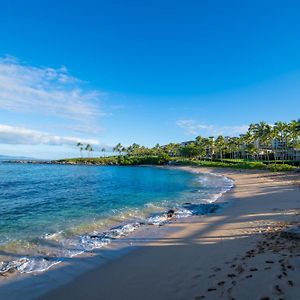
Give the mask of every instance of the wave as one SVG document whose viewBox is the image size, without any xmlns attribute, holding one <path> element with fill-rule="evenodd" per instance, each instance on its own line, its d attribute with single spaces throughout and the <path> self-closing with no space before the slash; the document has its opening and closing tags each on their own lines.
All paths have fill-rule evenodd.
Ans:
<svg viewBox="0 0 300 300">
<path fill-rule="evenodd" d="M 39 239 L 39 244 L 48 246 L 48 255 L 24 256 L 10 261 L 0 262 L 0 273 L 15 272 L 23 273 L 42 272 L 47 270 L 57 264 L 72 258 L 86 252 L 101 248 L 108 245 L 114 240 L 124 237 L 143 226 L 161 226 L 177 219 L 198 215 L 204 215 L 214 213 L 220 210 L 224 205 L 224 203 L 216 203 L 216 200 L 233 187 L 233 181 L 223 176 L 216 174 L 210 174 L 207 176 L 200 176 L 197 180 L 204 186 L 214 186 L 218 192 L 210 195 L 208 199 L 201 199 L 203 203 L 198 203 L 186 202 L 181 204 L 177 202 L 172 208 L 166 209 L 160 213 L 153 213 L 148 217 L 142 217 L 141 220 L 127 223 L 112 227 L 105 231 L 94 231 L 90 233 L 80 235 L 73 237 L 66 237 L 64 232 L 60 231 L 46 234 Z M 155 209 L 159 208 L 157 204 L 147 203 L 144 207 Z M 126 215 L 130 216 L 130 212 Z M 134 215 L 136 218 L 136 211 Z"/>
</svg>

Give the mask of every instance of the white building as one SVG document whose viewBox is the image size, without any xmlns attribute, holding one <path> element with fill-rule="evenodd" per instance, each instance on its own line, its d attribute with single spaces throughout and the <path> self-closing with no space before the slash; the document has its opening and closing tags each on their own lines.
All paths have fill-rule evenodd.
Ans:
<svg viewBox="0 0 300 300">
<path fill-rule="evenodd" d="M 289 160 L 300 161 L 300 149 L 292 148 L 290 148 L 286 150 L 284 149 L 277 149 L 274 151 L 274 155 L 276 160 L 283 160 L 281 159 Z"/>
</svg>

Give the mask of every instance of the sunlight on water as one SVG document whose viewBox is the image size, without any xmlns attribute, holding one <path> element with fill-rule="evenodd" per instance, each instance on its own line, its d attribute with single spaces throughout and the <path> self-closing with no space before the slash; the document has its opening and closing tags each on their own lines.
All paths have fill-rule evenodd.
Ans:
<svg viewBox="0 0 300 300">
<path fill-rule="evenodd" d="M 43 271 L 65 259 L 96 248 L 100 248 L 110 243 L 115 239 L 127 235 L 141 226 L 150 225 L 161 225 L 168 221 L 166 213 L 169 209 L 173 209 L 177 218 L 214 212 L 219 206 L 212 203 L 223 193 L 232 186 L 232 182 L 226 178 L 214 175 L 202 175 L 175 169 L 166 169 L 150 167 L 98 167 L 49 165 L 9 164 L 2 163 L 0 167 L 0 273 L 15 270 L 22 272 L 34 272 Z"/>
</svg>

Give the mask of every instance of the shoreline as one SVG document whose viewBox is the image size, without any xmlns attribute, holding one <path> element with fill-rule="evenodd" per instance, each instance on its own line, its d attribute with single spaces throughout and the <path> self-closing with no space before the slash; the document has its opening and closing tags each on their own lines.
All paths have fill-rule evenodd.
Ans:
<svg viewBox="0 0 300 300">
<path fill-rule="evenodd" d="M 173 208 L 171 204 L 168 209 L 163 212 L 153 212 L 153 216 L 150 215 L 146 218 L 147 222 L 137 223 L 137 220 L 129 219 L 120 223 L 116 223 L 102 232 L 109 232 L 115 228 L 121 228 L 137 224 L 139 225 L 135 228 L 133 228 L 133 231 L 124 232 L 124 236 L 116 237 L 118 241 L 116 244 L 116 238 L 101 247 L 96 246 L 93 249 L 84 251 L 68 258 L 67 260 L 78 259 L 80 260 L 90 256 L 101 254 L 102 250 L 108 251 L 112 249 L 115 250 L 120 250 L 120 256 L 129 251 L 135 250 L 133 249 L 121 249 L 124 248 L 123 241 L 125 236 L 126 237 L 130 238 L 135 235 L 148 237 L 152 236 L 157 237 L 161 236 L 162 232 L 162 227 L 173 222 L 179 223 L 184 219 L 200 215 L 192 214 L 182 215 L 182 211 L 183 207 Z M 18 272 L 9 272 L 1 273 L 3 281 L 2 282 L 0 276 L 0 296 L 1 294 L 1 285 L 6 284 L 5 280 L 9 281 L 13 284 L 14 280 L 20 281 L 24 278 L 27 278 L 31 276 L 35 276 L 40 277 L 50 270 L 60 269 L 61 265 L 66 265 L 65 259 L 54 262 L 45 269 L 40 271 Z M 197 179 L 199 173 L 191 170 L 172 166 L 157 166 L 141 165 L 136 167 L 152 167 L 162 169 L 179 169 L 185 172 L 193 173 Z M 231 187 L 224 186 L 225 190 L 220 192 L 222 195 L 228 191 Z M 209 205 L 215 203 L 216 200 L 206 202 L 202 205 Z M 168 211 L 173 211 L 172 216 L 167 218 Z M 204 216 L 215 212 L 209 212 L 209 208 L 207 212 L 203 212 Z M 210 174 L 216 176 L 225 177 L 217 174 Z M 110 255 L 108 254 L 107 260 L 111 259 Z M 215 211 L 215 208 L 211 207 L 212 211 Z M 218 201 L 221 197 L 217 197 Z M 184 204 L 190 204 L 189 202 Z"/>
<path fill-rule="evenodd" d="M 199 203 L 193 201 L 189 202 L 187 194 L 183 199 L 187 201 L 183 202 L 173 203 L 169 198 L 169 205 L 152 211 L 140 209 L 140 218 L 129 216 L 126 220 L 119 217 L 119 221 L 117 221 L 118 217 L 116 216 L 106 223 L 106 227 L 93 231 L 78 233 L 77 238 L 83 237 L 84 241 L 89 241 L 88 247 L 81 250 L 77 250 L 75 254 L 66 257 L 62 256 L 48 256 L 39 255 L 38 257 L 32 256 L 28 256 L 20 257 L 16 260 L 10 260 L 6 270 L 0 272 L 3 277 L 19 277 L 25 274 L 30 274 L 37 275 L 52 269 L 55 265 L 64 264 L 66 260 L 79 257 L 83 257 L 88 253 L 107 248 L 118 239 L 131 235 L 136 231 L 144 232 L 149 229 L 143 227 L 160 227 L 175 221 L 180 222 L 181 219 L 193 216 L 206 215 L 219 211 L 222 207 L 217 200 L 232 187 L 232 181 L 223 176 L 215 174 L 207 173 L 211 175 L 206 177 L 221 177 L 224 185 L 218 193 L 212 194 L 206 199 L 199 198 Z M 174 169 L 178 169 L 183 172 L 192 173 L 196 179 L 201 177 L 201 173 L 188 169 L 164 166 L 157 166 L 139 165 L 141 166 L 134 166 L 138 168 L 147 167 L 170 170 Z M 60 232 L 47 234 L 47 239 L 51 244 L 52 236 L 60 235 Z M 40 263 L 38 269 L 34 266 Z M 203 173 L 205 182 L 207 179 Z M 24 267 L 20 261 L 24 261 Z M 228 186 L 225 184 L 228 179 Z M 29 262 L 29 267 L 25 265 Z M 0 287 L 1 285 L 1 276 L 0 278 Z M 211 200 L 207 200 L 211 197 Z"/>
<path fill-rule="evenodd" d="M 101 293 L 101 299 L 121 299 L 120 297 L 124 291 L 125 282 L 131 286 L 126 292 L 126 299 L 141 299 L 141 295 L 146 299 L 150 299 L 145 292 L 151 289 L 151 284 L 155 286 L 165 282 L 167 286 L 162 288 L 162 293 L 159 295 L 155 295 L 155 299 L 174 299 L 178 298 L 173 290 L 171 294 L 169 280 L 166 281 L 166 270 L 156 275 L 161 280 L 155 280 L 147 273 L 147 269 L 143 270 L 139 268 L 139 264 L 144 262 L 147 266 L 151 260 L 151 267 L 155 274 L 155 265 L 160 270 L 157 258 L 163 259 L 164 262 L 169 260 L 167 253 L 161 253 L 163 249 L 170 246 L 176 257 L 181 257 L 181 251 L 188 252 L 194 257 L 197 251 L 190 251 L 196 247 L 195 243 L 188 242 L 182 250 L 176 249 L 176 243 L 168 242 L 174 240 L 188 239 L 189 234 L 194 231 L 195 232 L 205 224 L 209 226 L 225 223 L 221 221 L 224 215 L 230 214 L 230 210 L 236 211 L 241 209 L 241 204 L 242 188 L 243 181 L 250 180 L 249 176 L 254 177 L 254 181 L 257 181 L 259 177 L 266 179 L 269 185 L 276 176 L 298 177 L 294 174 L 288 176 L 265 172 L 251 171 L 242 171 L 213 169 L 189 167 L 180 167 L 186 169 L 203 173 L 212 171 L 235 180 L 235 187 L 223 195 L 219 201 L 223 201 L 227 199 L 235 200 L 234 205 L 229 208 L 225 208 L 219 213 L 206 216 L 199 216 L 191 217 L 179 220 L 158 228 L 151 228 L 152 232 L 151 239 L 146 239 L 143 232 L 137 232 L 127 237 L 118 240 L 118 245 L 123 244 L 123 253 L 118 252 L 113 245 L 110 250 L 115 251 L 112 259 L 102 260 L 108 253 L 103 254 L 103 248 L 90 258 L 85 270 L 82 269 L 77 279 L 70 281 L 70 277 L 63 275 L 64 270 L 67 266 L 55 268 L 44 273 L 48 276 L 39 275 L 34 277 L 29 275 L 28 277 L 27 286 L 40 281 L 40 287 L 45 288 L 50 276 L 58 276 L 60 284 L 65 284 L 57 289 L 54 285 L 48 290 L 49 294 L 45 295 L 45 299 L 53 299 L 57 297 L 61 299 L 67 296 L 71 298 L 78 299 L 84 295 L 81 293 L 88 293 L 88 297 L 94 299 Z M 104 279 L 104 274 L 114 274 L 120 276 L 125 265 L 129 273 L 129 279 L 123 277 L 119 278 L 123 284 L 123 288 L 118 288 L 114 287 L 114 280 L 108 278 Z M 171 283 L 174 283 L 175 278 L 179 280 L 181 272 L 178 267 L 182 268 L 184 266 L 171 263 L 170 267 L 174 270 L 169 274 L 172 278 Z M 144 282 L 138 280 L 139 284 L 137 286 L 130 284 L 128 280 L 134 278 L 135 274 L 144 275 Z M 193 288 L 181 287 L 178 292 L 185 291 L 185 296 L 197 294 Z M 291 187 L 293 183 L 277 179 L 282 185 L 279 190 L 287 187 Z M 196 273 L 193 268 L 185 271 L 189 275 Z M 260 183 L 256 183 L 256 187 L 262 189 L 267 188 Z M 25 280 L 17 284 L 21 287 L 25 285 Z M 104 280 L 105 284 L 99 286 L 99 282 Z M 33 296 L 32 292 L 29 287 L 27 292 Z M 44 281 L 36 280 L 40 277 L 44 277 Z M 87 265 L 85 258 L 79 258 Z M 207 239 L 200 234 L 199 239 Z M 4 293 L 0 285 L 0 295 Z M 223 234 L 221 242 L 226 239 Z M 185 257 L 188 266 L 190 261 Z M 73 271 L 77 268 L 72 265 Z M 207 254 L 209 252 L 199 249 Z M 252 198 L 256 194 L 252 192 Z M 79 291 L 78 285 L 82 286 Z M 200 263 L 195 261 L 196 265 Z M 179 242 L 179 246 L 183 243 Z M 153 283 L 148 283 L 148 280 Z M 201 249 L 201 242 L 199 246 Z"/>
</svg>

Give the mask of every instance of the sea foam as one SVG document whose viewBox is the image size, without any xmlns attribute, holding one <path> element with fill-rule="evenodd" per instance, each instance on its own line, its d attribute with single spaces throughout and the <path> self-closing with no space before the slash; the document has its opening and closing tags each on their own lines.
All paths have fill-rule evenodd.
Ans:
<svg viewBox="0 0 300 300">
<path fill-rule="evenodd" d="M 171 207 L 167 207 L 168 201 L 161 202 L 165 205 L 165 211 L 160 213 L 153 213 L 147 217 L 142 216 L 139 221 L 124 223 L 104 231 L 100 231 L 94 230 L 93 232 L 71 237 L 66 237 L 63 231 L 48 233 L 44 234 L 40 239 L 45 241 L 50 241 L 54 243 L 49 255 L 45 256 L 40 255 L 32 256 L 26 256 L 13 260 L 0 263 L 0 273 L 16 271 L 23 273 L 41 272 L 47 270 L 53 266 L 68 259 L 86 252 L 101 248 L 108 245 L 114 240 L 127 236 L 131 233 L 143 226 L 161 226 L 174 220 L 189 217 L 195 215 L 203 215 L 213 213 L 219 210 L 223 205 L 214 202 L 233 186 L 233 181 L 217 174 L 210 174 L 205 176 L 201 175 L 196 179 L 201 185 L 197 193 L 205 193 L 205 188 L 215 189 L 215 193 L 207 193 L 207 198 L 201 198 L 199 203 L 190 202 L 180 203 L 176 203 Z M 150 203 L 145 203 L 145 208 L 149 208 L 154 209 L 159 208 L 159 205 Z M 175 210 L 173 216 L 169 217 L 167 213 L 169 209 Z M 135 210 L 133 214 L 136 219 L 137 211 Z M 131 216 L 130 211 L 126 216 Z M 120 220 L 125 218 L 121 217 Z"/>
</svg>

